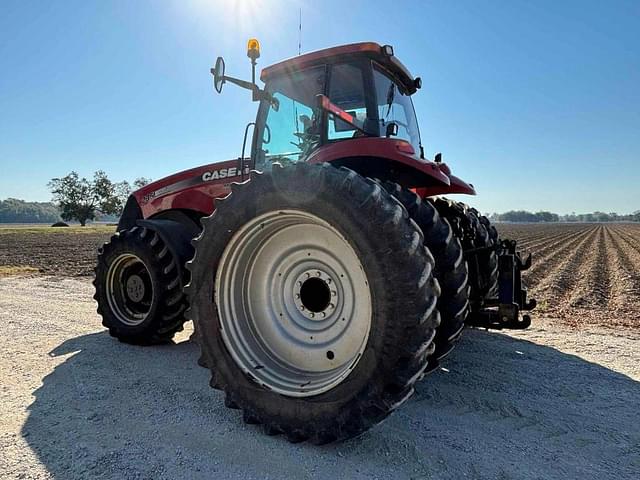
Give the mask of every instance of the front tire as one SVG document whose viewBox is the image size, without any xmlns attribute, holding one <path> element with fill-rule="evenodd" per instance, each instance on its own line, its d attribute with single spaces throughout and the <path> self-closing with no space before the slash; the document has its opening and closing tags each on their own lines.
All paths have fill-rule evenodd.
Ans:
<svg viewBox="0 0 640 480">
<path fill-rule="evenodd" d="M 439 288 L 432 274 L 435 262 L 423 243 L 422 234 L 403 209 L 381 186 L 346 169 L 300 163 L 286 168 L 275 165 L 271 173 L 252 173 L 250 182 L 232 185 L 232 194 L 218 203 L 216 212 L 203 220 L 203 233 L 195 240 L 195 257 L 188 265 L 192 281 L 187 288 L 191 307 L 190 316 L 199 328 L 202 353 L 212 373 L 211 385 L 225 392 L 225 405 L 242 410 L 245 423 L 263 424 L 268 434 L 282 433 L 292 442 L 308 440 L 318 444 L 354 437 L 381 421 L 412 395 L 414 385 L 426 368 L 439 318 L 436 306 Z M 302 290 L 308 285 L 307 272 L 319 289 L 305 303 Z M 327 298 L 320 293 L 328 284 Z"/>
<path fill-rule="evenodd" d="M 102 316 L 104 326 L 108 328 L 111 335 L 126 343 L 141 345 L 150 345 L 170 342 L 176 332 L 181 331 L 186 320 L 184 315 L 187 308 L 186 297 L 183 292 L 183 280 L 178 262 L 171 251 L 156 232 L 148 228 L 135 226 L 130 229 L 118 232 L 99 250 L 94 282 L 95 290 L 94 298 L 98 304 L 97 312 Z"/>
</svg>

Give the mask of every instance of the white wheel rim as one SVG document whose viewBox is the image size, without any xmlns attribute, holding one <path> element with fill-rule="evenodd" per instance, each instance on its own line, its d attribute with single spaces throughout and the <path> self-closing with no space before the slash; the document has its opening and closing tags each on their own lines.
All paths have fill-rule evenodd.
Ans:
<svg viewBox="0 0 640 480">
<path fill-rule="evenodd" d="M 224 343 L 237 365 L 259 384 L 280 394 L 296 397 L 316 395 L 334 388 L 348 376 L 356 365 L 366 346 L 371 325 L 371 295 L 366 275 L 356 252 L 346 239 L 332 225 L 312 214 L 295 209 L 267 213 L 253 219 L 236 232 L 224 251 L 217 270 L 215 296 Z"/>
<path fill-rule="evenodd" d="M 150 310 L 153 300 L 153 286 L 148 269 L 138 256 L 128 253 L 123 253 L 114 259 L 109 266 L 106 277 L 106 296 L 111 312 L 119 321 L 128 326 L 136 326 L 141 324 L 146 318 Z"/>
</svg>

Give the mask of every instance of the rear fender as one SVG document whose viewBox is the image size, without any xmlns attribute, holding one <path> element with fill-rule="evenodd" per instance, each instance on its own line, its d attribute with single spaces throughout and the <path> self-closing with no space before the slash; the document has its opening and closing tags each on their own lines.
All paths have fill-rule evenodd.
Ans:
<svg viewBox="0 0 640 480">
<path fill-rule="evenodd" d="M 421 188 L 416 188 L 416 193 L 422 198 L 439 195 L 457 194 L 476 195 L 475 189 L 473 185 L 468 183 L 453 175 L 449 175 L 450 183 L 448 186 L 434 185 Z"/>
<path fill-rule="evenodd" d="M 437 164 L 418 158 L 411 145 L 405 141 L 396 139 L 386 138 L 370 137 L 368 138 L 357 138 L 324 145 L 309 156 L 308 163 L 316 163 L 329 162 L 337 167 L 342 166 L 347 167 L 366 177 L 377 178 L 396 182 L 407 188 L 432 187 L 446 187 L 450 185 L 449 177 L 439 169 Z"/>
</svg>

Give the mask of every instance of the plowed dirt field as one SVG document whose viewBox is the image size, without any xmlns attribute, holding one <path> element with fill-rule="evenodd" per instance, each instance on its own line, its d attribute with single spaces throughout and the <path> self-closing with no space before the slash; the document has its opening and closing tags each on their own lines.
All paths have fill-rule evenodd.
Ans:
<svg viewBox="0 0 640 480">
<path fill-rule="evenodd" d="M 498 225 L 501 236 L 516 239 L 522 250 L 533 253 L 533 265 L 523 276 L 533 297 L 537 298 L 539 306 L 533 313 L 559 318 L 563 321 L 576 326 L 587 324 L 640 327 L 640 224 L 557 224 L 535 225 Z"/>
</svg>

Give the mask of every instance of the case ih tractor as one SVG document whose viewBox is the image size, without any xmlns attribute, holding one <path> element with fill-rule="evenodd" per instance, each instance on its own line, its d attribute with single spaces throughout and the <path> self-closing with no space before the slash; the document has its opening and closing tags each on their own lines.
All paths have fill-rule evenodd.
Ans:
<svg viewBox="0 0 640 480">
<path fill-rule="evenodd" d="M 211 370 L 211 385 L 224 392 L 226 406 L 242 410 L 244 422 L 264 425 L 268 434 L 283 434 L 291 441 L 311 441 L 319 444 L 353 437 L 381 421 L 410 397 L 417 381 L 451 351 L 465 324 L 492 328 L 526 328 L 531 320 L 520 312 L 534 307 L 520 281 L 520 272 L 531 264 L 516 252 L 515 242 L 499 239 L 496 229 L 472 207 L 440 196 L 448 194 L 476 195 L 473 186 L 454 176 L 438 154 L 433 162 L 425 159 L 411 97 L 422 86 L 394 55 L 392 47 L 369 43 L 350 44 L 301 55 L 261 70 L 262 89 L 254 82 L 259 43 L 250 39 L 247 52 L 252 64 L 252 82 L 226 76 L 222 57 L 211 70 L 218 93 L 226 82 L 248 89 L 259 104 L 256 120 L 246 127 L 241 157 L 184 171 L 145 186 L 129 197 L 115 235 L 100 249 L 95 282 L 98 310 L 111 334 L 125 343 L 146 345 L 169 342 L 187 320 L 194 320 L 194 336 L 202 351 L 201 364 Z M 252 126 L 251 156 L 243 154 Z"/>
</svg>

